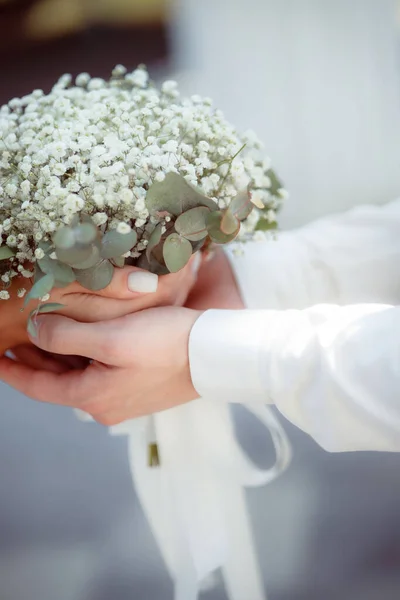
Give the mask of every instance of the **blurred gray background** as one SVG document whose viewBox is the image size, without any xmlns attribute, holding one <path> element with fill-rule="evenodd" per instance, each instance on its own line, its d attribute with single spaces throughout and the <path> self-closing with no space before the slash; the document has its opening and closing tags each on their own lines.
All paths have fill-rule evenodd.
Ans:
<svg viewBox="0 0 400 600">
<path fill-rule="evenodd" d="M 384 202 L 398 195 L 400 188 L 400 79 L 398 9 L 396 0 L 180 0 L 169 6 L 164 2 L 114 1 L 112 11 L 107 11 L 108 1 L 58 0 L 55 13 L 51 0 L 0 0 L 0 32 L 1 100 L 49 84 L 60 72 L 86 70 L 104 76 L 116 62 L 132 67 L 139 62 L 149 62 L 155 74 L 176 75 L 185 90 L 211 96 L 240 127 L 257 130 L 292 195 L 282 216 L 283 227 L 293 227 L 326 213 L 366 202 Z M 172 600 L 172 587 L 133 490 L 129 474 L 124 438 L 110 438 L 105 427 L 78 422 L 70 410 L 31 402 L 0 383 L 0 600 L 160 600 Z M 262 567 L 270 600 L 397 600 L 400 596 L 400 456 L 374 453 L 331 455 L 286 423 L 294 448 L 294 462 L 286 474 L 267 488 L 247 493 Z M 243 410 L 237 409 L 235 416 L 242 442 L 261 465 L 272 461 L 271 443 Z M 203 594 L 204 600 L 226 600 L 221 585 Z"/>
</svg>

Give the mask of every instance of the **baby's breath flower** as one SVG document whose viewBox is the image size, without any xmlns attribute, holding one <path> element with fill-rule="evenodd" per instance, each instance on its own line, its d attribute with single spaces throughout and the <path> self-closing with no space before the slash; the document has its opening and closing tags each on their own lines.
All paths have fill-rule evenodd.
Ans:
<svg viewBox="0 0 400 600">
<path fill-rule="evenodd" d="M 165 81 L 159 89 L 149 83 L 147 70 L 141 66 L 130 74 L 123 65 L 116 65 L 109 82 L 82 72 L 73 84 L 70 74 L 62 76 L 47 96 L 39 89 L 21 99 L 15 98 L 0 110 L 0 247 L 6 245 L 14 252 L 9 271 L 2 271 L 2 282 L 6 284 L 19 274 L 27 278 L 34 276 L 27 265 L 44 258 L 44 250 L 38 245 L 49 242 L 59 227 L 71 223 L 76 215 L 86 212 L 103 231 L 114 228 L 121 233 L 129 233 L 133 222 L 139 239 L 130 256 L 137 259 L 146 248 L 148 237 L 155 225 L 172 221 L 170 217 L 150 215 L 146 205 L 147 190 L 154 182 L 161 183 L 170 172 L 179 174 L 224 209 L 239 192 L 251 183 L 263 209 L 263 217 L 272 223 L 276 222 L 276 211 L 288 194 L 283 189 L 270 193 L 273 184 L 270 159 L 260 156 L 261 142 L 252 131 L 242 135 L 225 119 L 222 112 L 213 108 L 211 100 L 197 95 L 180 99 L 177 82 Z M 246 222 L 242 224 L 239 236 L 249 236 L 254 230 L 259 214 L 256 208 Z"/>
<path fill-rule="evenodd" d="M 122 234 L 126 234 L 130 233 L 131 229 L 131 227 L 127 224 L 122 222 L 118 224 L 117 229 L 118 233 Z"/>
<path fill-rule="evenodd" d="M 1 291 L 0 292 L 0 300 L 8 300 L 10 297 L 9 291 L 3 290 Z"/>
</svg>

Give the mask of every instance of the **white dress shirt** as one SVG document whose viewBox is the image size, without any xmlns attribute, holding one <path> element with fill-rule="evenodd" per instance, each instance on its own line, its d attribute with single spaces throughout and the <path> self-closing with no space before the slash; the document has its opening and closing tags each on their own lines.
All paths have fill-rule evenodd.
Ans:
<svg viewBox="0 0 400 600">
<path fill-rule="evenodd" d="M 256 400 L 275 404 L 285 417 L 311 436 L 325 449 L 331 451 L 371 450 L 400 451 L 400 280 L 400 199 L 383 207 L 371 206 L 360 207 L 343 214 L 320 220 L 300 229 L 280 234 L 277 241 L 251 242 L 245 245 L 241 257 L 227 251 L 248 311 L 209 310 L 201 316 L 192 330 L 189 351 L 193 383 L 200 396 L 218 396 L 226 401 Z"/>
</svg>

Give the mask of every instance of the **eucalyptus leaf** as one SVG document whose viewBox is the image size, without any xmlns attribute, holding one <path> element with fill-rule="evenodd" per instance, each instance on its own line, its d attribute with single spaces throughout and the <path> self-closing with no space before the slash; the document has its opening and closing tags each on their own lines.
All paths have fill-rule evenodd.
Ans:
<svg viewBox="0 0 400 600">
<path fill-rule="evenodd" d="M 210 214 L 210 209 L 203 206 L 191 209 L 180 215 L 175 222 L 175 231 L 190 241 L 198 241 L 207 237 L 206 219 L 208 214 Z"/>
<path fill-rule="evenodd" d="M 64 288 L 69 287 L 67 286 L 71 284 L 66 282 L 55 280 L 54 287 L 60 289 L 60 288 Z M 75 279 L 73 280 L 76 281 L 76 276 L 74 274 Z"/>
<path fill-rule="evenodd" d="M 101 243 L 101 256 L 106 259 L 117 258 L 131 250 L 135 245 L 137 241 L 137 235 L 136 231 L 132 230 L 128 233 L 124 234 L 120 233 L 116 230 L 109 230 L 103 237 Z"/>
<path fill-rule="evenodd" d="M 94 224 L 92 217 L 86 213 L 80 213 L 79 218 L 82 224 L 83 223 L 87 223 Z"/>
<path fill-rule="evenodd" d="M 272 222 L 267 219 L 263 218 L 260 218 L 255 227 L 256 232 L 257 231 L 264 231 L 275 230 L 277 227 L 277 222 L 274 221 Z"/>
<path fill-rule="evenodd" d="M 170 172 L 166 176 L 163 182 L 154 182 L 150 187 L 146 196 L 146 206 L 152 215 L 158 212 L 167 211 L 174 216 L 178 216 L 192 208 L 200 206 L 208 206 L 211 210 L 216 208 L 216 204 L 192 186 L 180 175 Z"/>
<path fill-rule="evenodd" d="M 34 279 L 34 284 L 44 277 L 45 274 L 42 272 L 38 264 L 38 263 L 35 264 Z"/>
<path fill-rule="evenodd" d="M 65 307 L 65 305 L 58 303 L 45 303 L 47 304 L 40 305 L 36 311 L 33 311 L 38 314 L 42 314 L 47 313 L 58 311 Z"/>
<path fill-rule="evenodd" d="M 178 233 L 170 234 L 165 241 L 163 248 L 163 254 L 166 266 L 171 273 L 180 271 L 188 262 L 192 254 L 192 246 L 188 239 L 181 237 Z"/>
<path fill-rule="evenodd" d="M 75 245 L 75 237 L 74 230 L 70 227 L 66 226 L 60 228 L 55 234 L 53 238 L 53 242 L 57 249 L 65 250 L 71 248 Z"/>
<path fill-rule="evenodd" d="M 245 219 L 249 216 L 252 211 L 254 206 L 251 201 L 251 193 L 249 188 L 246 188 L 238 193 L 233 199 L 230 204 L 229 208 L 232 213 L 241 221 Z"/>
<path fill-rule="evenodd" d="M 121 256 L 122 257 L 115 258 L 111 260 L 111 262 L 114 266 L 118 268 L 122 268 L 126 265 L 125 264 L 126 259 L 125 258 Z"/>
<path fill-rule="evenodd" d="M 56 255 L 59 260 L 63 263 L 72 266 L 83 262 L 89 259 L 92 255 L 92 246 L 82 247 L 77 247 L 79 246 L 68 249 L 62 249 L 56 248 Z"/>
<path fill-rule="evenodd" d="M 198 242 L 192 242 L 192 253 L 194 253 L 200 250 L 204 245 L 206 241 L 207 240 L 203 239 Z"/>
<path fill-rule="evenodd" d="M 161 239 L 162 235 L 162 228 L 163 228 L 162 224 L 158 224 L 153 231 L 149 239 L 148 244 L 146 248 L 146 256 L 149 261 L 150 259 L 152 250 L 158 245 Z"/>
<path fill-rule="evenodd" d="M 71 220 L 69 226 L 70 224 L 70 227 L 74 228 L 78 226 L 80 222 L 80 216 L 76 214 L 75 213 Z"/>
<path fill-rule="evenodd" d="M 83 270 L 91 268 L 100 262 L 101 258 L 101 254 L 99 244 L 97 244 L 90 247 L 90 255 L 85 259 L 81 261 L 72 264 L 71 267 L 76 270 Z"/>
<path fill-rule="evenodd" d="M 78 243 L 83 245 L 90 244 L 95 241 L 98 233 L 97 227 L 91 222 L 84 222 L 86 223 L 79 224 L 73 231 L 75 239 Z"/>
<path fill-rule="evenodd" d="M 283 186 L 282 182 L 280 181 L 275 172 L 271 169 L 269 169 L 266 174 L 269 178 L 271 182 L 269 189 L 270 194 L 274 196 L 277 196 L 279 191 Z"/>
<path fill-rule="evenodd" d="M 27 324 L 27 331 L 30 337 L 32 338 L 36 338 L 37 336 L 37 326 L 32 314 L 31 314 L 28 319 Z M 37 311 L 33 311 L 34 316 L 36 312 Z"/>
<path fill-rule="evenodd" d="M 236 231 L 230 234 L 226 234 L 221 231 L 221 225 L 223 217 L 223 213 L 220 211 L 216 211 L 209 214 L 206 221 L 209 237 L 215 242 L 219 244 L 224 244 L 228 243 L 234 239 L 239 231 L 240 224 Z"/>
<path fill-rule="evenodd" d="M 142 254 L 136 263 L 137 267 L 150 272 L 161 276 L 162 275 L 169 274 L 170 272 L 166 266 L 162 264 L 152 256 L 148 259 L 145 254 Z"/>
<path fill-rule="evenodd" d="M 50 292 L 54 286 L 55 280 L 54 275 L 50 274 L 46 274 L 40 279 L 35 283 L 25 298 L 24 305 L 25 306 L 28 304 L 30 300 L 35 299 L 39 299 L 50 293 Z"/>
<path fill-rule="evenodd" d="M 111 282 L 114 271 L 113 265 L 107 260 L 105 260 L 88 269 L 77 271 L 77 282 L 86 289 L 97 291 L 106 288 Z"/>
<path fill-rule="evenodd" d="M 63 283 L 67 285 L 74 282 L 76 278 L 74 273 L 71 267 L 58 261 L 53 259 L 46 255 L 43 259 L 38 260 L 38 263 L 42 272 L 46 274 L 52 274 L 57 282 Z"/>
<path fill-rule="evenodd" d="M 0 249 L 0 261 L 8 259 L 13 257 L 15 254 L 13 250 L 6 246 L 1 246 Z"/>
<path fill-rule="evenodd" d="M 237 231 L 240 225 L 238 220 L 236 216 L 232 212 L 229 208 L 224 211 L 221 222 L 220 228 L 223 234 L 229 235 Z"/>
</svg>

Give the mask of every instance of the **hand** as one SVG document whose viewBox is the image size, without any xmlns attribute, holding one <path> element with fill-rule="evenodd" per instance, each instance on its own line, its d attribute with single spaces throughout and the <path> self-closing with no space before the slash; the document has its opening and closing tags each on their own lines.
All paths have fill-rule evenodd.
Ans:
<svg viewBox="0 0 400 600">
<path fill-rule="evenodd" d="M 197 280 L 192 288 L 185 306 L 198 310 L 204 310 L 212 308 L 229 309 L 240 309 L 244 308 L 244 304 L 240 295 L 237 284 L 228 259 L 225 253 L 221 248 L 217 248 L 214 253 L 203 260 L 201 267 L 199 271 Z"/>
<path fill-rule="evenodd" d="M 155 306 L 180 305 L 184 303 L 191 288 L 196 280 L 200 255 L 195 255 L 187 266 L 178 273 L 160 277 L 133 267 L 126 267 L 121 270 L 116 270 L 111 284 L 104 290 L 97 292 L 91 292 L 76 284 L 60 289 L 53 290 L 50 301 L 66 305 L 59 313 L 84 322 L 90 322 L 113 319 L 137 311 Z M 23 301 L 17 297 L 16 290 L 19 286 L 16 282 L 11 290 L 12 299 L 0 302 L 0 356 L 8 349 L 12 348 L 16 356 L 22 360 L 28 359 L 32 352 L 26 353 L 25 344 L 29 343 L 26 329 L 27 321 L 30 311 L 37 305 L 37 301 L 32 301 L 22 313 Z"/>
<path fill-rule="evenodd" d="M 61 353 L 71 356 L 79 354 L 93 360 L 92 364 L 79 370 L 70 370 L 48 357 L 44 371 L 5 358 L 0 359 L 0 379 L 37 400 L 75 407 L 89 413 L 97 421 L 108 426 L 133 418 L 173 407 L 198 397 L 191 380 L 188 353 L 188 344 L 191 329 L 201 312 L 175 307 L 148 310 L 113 320 L 96 323 L 82 323 L 57 315 L 38 316 L 38 334 L 32 341 L 40 348 L 49 353 Z"/>
</svg>

